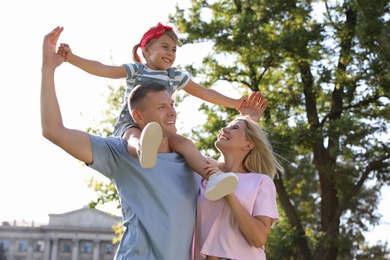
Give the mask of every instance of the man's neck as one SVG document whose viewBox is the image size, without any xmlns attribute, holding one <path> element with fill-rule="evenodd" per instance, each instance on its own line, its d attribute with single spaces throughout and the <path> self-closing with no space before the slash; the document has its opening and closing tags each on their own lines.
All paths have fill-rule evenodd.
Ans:
<svg viewBox="0 0 390 260">
<path fill-rule="evenodd" d="M 161 142 L 161 144 L 158 150 L 158 153 L 171 153 L 172 151 L 172 150 L 169 145 L 168 138 L 166 138 L 164 137 Z"/>
</svg>

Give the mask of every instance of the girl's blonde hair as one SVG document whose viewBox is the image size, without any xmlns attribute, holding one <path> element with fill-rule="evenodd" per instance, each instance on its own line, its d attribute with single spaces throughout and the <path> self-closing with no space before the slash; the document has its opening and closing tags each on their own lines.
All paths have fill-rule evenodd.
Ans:
<svg viewBox="0 0 390 260">
<path fill-rule="evenodd" d="M 267 175 L 273 179 L 278 171 L 282 173 L 284 172 L 284 168 L 280 163 L 277 158 L 277 154 L 274 153 L 272 146 L 268 139 L 266 131 L 262 128 L 249 117 L 245 116 L 237 119 L 235 119 L 244 122 L 246 126 L 245 131 L 246 136 L 246 140 L 254 143 L 254 147 L 248 154 L 245 158 L 243 163 L 244 167 L 248 172 L 252 172 L 263 173 Z"/>
</svg>

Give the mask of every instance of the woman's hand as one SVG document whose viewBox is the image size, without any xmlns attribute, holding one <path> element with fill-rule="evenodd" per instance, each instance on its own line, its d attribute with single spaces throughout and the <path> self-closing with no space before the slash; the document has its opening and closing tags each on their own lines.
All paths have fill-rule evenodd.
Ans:
<svg viewBox="0 0 390 260">
<path fill-rule="evenodd" d="M 220 162 L 214 159 L 207 157 L 206 160 L 206 166 L 204 168 L 206 172 L 207 175 L 209 176 L 214 173 L 219 172 L 224 172 L 220 169 L 222 165 L 222 162 Z"/>
</svg>

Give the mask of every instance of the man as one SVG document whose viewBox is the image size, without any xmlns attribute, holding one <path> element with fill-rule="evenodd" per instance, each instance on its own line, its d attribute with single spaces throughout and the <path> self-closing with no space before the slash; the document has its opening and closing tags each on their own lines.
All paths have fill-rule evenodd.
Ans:
<svg viewBox="0 0 390 260">
<path fill-rule="evenodd" d="M 41 120 L 43 136 L 77 159 L 82 161 L 111 180 L 117 189 L 121 204 L 123 218 L 124 232 L 115 259 L 181 259 L 185 260 L 191 258 L 191 249 L 196 213 L 196 202 L 201 177 L 190 169 L 185 162 L 182 156 L 171 151 L 168 142 L 168 137 L 176 133 L 176 114 L 173 101 L 170 95 L 162 85 L 153 83 L 135 88 L 131 97 L 133 116 L 141 130 L 150 122 L 156 122 L 161 126 L 163 138 L 158 149 L 159 154 L 156 167 L 148 169 L 141 168 L 138 159 L 129 155 L 126 142 L 120 137 L 100 137 L 78 130 L 66 128 L 63 124 L 61 113 L 56 94 L 54 80 L 55 69 L 64 61 L 60 55 L 56 54 L 57 42 L 63 28 L 57 27 L 44 37 L 43 50 L 41 93 Z"/>
</svg>

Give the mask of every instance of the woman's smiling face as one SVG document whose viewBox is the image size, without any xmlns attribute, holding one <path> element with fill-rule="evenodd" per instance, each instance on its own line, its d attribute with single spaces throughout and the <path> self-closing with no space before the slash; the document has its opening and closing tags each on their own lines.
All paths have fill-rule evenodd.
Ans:
<svg viewBox="0 0 390 260">
<path fill-rule="evenodd" d="M 218 149 L 229 148 L 229 149 L 240 148 L 244 146 L 249 142 L 246 138 L 246 123 L 242 120 L 235 120 L 228 125 L 229 126 L 224 127 L 218 135 L 218 138 L 215 144 Z"/>
</svg>

